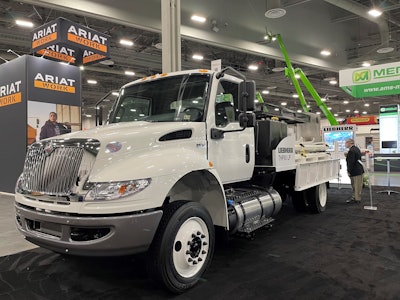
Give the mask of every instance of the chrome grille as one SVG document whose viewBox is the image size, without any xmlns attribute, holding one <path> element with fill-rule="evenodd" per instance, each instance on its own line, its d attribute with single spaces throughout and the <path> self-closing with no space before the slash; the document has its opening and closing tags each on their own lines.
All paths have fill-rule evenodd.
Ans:
<svg viewBox="0 0 400 300">
<path fill-rule="evenodd" d="M 30 146 L 25 161 L 24 169 L 17 185 L 18 191 L 24 193 L 63 196 L 67 196 L 73 194 L 77 188 L 88 175 L 91 168 L 92 167 L 100 145 L 99 141 L 83 139 L 74 139 L 72 140 L 53 140 L 35 143 Z"/>
</svg>

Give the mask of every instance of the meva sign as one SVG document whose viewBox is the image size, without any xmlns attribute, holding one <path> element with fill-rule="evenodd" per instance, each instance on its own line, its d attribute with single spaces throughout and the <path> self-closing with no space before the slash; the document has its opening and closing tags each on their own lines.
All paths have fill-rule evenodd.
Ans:
<svg viewBox="0 0 400 300">
<path fill-rule="evenodd" d="M 395 63 L 391 63 L 368 67 L 369 68 L 361 68 L 342 70 L 339 73 L 339 84 L 346 92 L 355 97 L 361 97 L 378 96 L 400 94 L 400 61 Z"/>
<path fill-rule="evenodd" d="M 57 60 L 67 62 L 71 64 L 87 64 L 101 61 L 109 58 L 109 46 L 110 38 L 109 36 L 89 28 L 62 18 L 58 18 L 37 28 L 31 32 L 31 45 L 32 51 L 38 55 Z"/>
</svg>

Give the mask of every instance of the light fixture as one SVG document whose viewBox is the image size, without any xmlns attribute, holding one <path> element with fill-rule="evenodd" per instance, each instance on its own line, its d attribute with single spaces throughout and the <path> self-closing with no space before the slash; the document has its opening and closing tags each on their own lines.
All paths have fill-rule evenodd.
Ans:
<svg viewBox="0 0 400 300">
<path fill-rule="evenodd" d="M 300 75 L 299 74 L 295 74 L 295 78 L 298 79 L 300 79 Z"/>
<path fill-rule="evenodd" d="M 263 89 L 262 94 L 268 94 L 271 93 L 267 90 L 264 90 Z"/>
<path fill-rule="evenodd" d="M 303 111 L 299 109 L 298 108 L 297 112 L 300 113 Z"/>
<path fill-rule="evenodd" d="M 134 42 L 133 44 L 133 41 L 124 39 L 121 39 L 120 42 L 120 44 L 127 46 L 133 46 Z"/>
<path fill-rule="evenodd" d="M 382 11 L 376 8 L 373 8 L 369 10 L 368 13 L 370 15 L 373 17 L 380 17 L 378 16 L 382 15 Z"/>
<path fill-rule="evenodd" d="M 363 62 L 362 65 L 364 67 L 370 67 L 371 65 L 371 63 L 367 62 Z"/>
<path fill-rule="evenodd" d="M 89 84 L 97 84 L 97 81 L 96 80 L 88 79 L 87 82 Z"/>
<path fill-rule="evenodd" d="M 325 49 L 321 51 L 320 54 L 324 56 L 330 56 L 331 54 L 332 53 L 328 50 Z"/>
<path fill-rule="evenodd" d="M 362 114 L 366 115 L 367 113 L 367 111 L 363 111 Z"/>
<path fill-rule="evenodd" d="M 318 112 L 315 113 L 318 115 L 322 114 L 318 111 Z"/>
<path fill-rule="evenodd" d="M 332 107 L 327 107 L 328 110 L 332 110 Z"/>
<path fill-rule="evenodd" d="M 369 103 L 365 103 L 364 105 L 365 107 L 369 107 L 370 106 Z"/>
<path fill-rule="evenodd" d="M 267 0 L 266 3 L 266 8 L 265 17 L 269 18 L 274 19 L 282 17 L 286 14 L 286 10 L 282 7 L 281 2 L 280 0 Z"/>
<path fill-rule="evenodd" d="M 80 66 L 79 67 L 81 71 L 85 70 L 84 66 L 82 65 Z"/>
<path fill-rule="evenodd" d="M 377 49 L 377 51 L 376 52 L 380 54 L 390 53 L 390 52 L 394 51 L 394 48 L 392 47 L 384 47 Z"/>
<path fill-rule="evenodd" d="M 201 16 L 196 15 L 192 15 L 191 18 L 192 21 L 203 23 L 206 21 L 206 18 Z"/>
<path fill-rule="evenodd" d="M 117 96 L 119 95 L 119 92 L 112 92 L 112 95 Z"/>
<path fill-rule="evenodd" d="M 348 113 L 350 112 L 350 109 L 348 109 L 344 110 Z"/>
<path fill-rule="evenodd" d="M 279 108 L 274 108 L 275 111 L 279 111 Z"/>
<path fill-rule="evenodd" d="M 251 65 L 250 66 L 249 64 L 248 69 L 253 71 L 258 70 L 258 66 L 253 64 Z"/>
<path fill-rule="evenodd" d="M 133 76 L 135 75 L 135 72 L 127 70 L 124 72 L 126 74 L 124 75 Z"/>
<path fill-rule="evenodd" d="M 335 85 L 337 84 L 337 80 L 332 80 L 328 82 L 330 83 L 328 84 Z"/>
<path fill-rule="evenodd" d="M 334 116 L 337 117 L 338 115 L 339 114 L 335 113 Z"/>
<path fill-rule="evenodd" d="M 219 32 L 220 29 L 217 25 L 217 21 L 216 20 L 212 20 L 211 25 L 212 23 L 212 25 L 211 29 L 215 32 Z"/>
<path fill-rule="evenodd" d="M 299 95 L 297 94 L 292 94 L 292 97 L 295 98 L 299 98 Z"/>
<path fill-rule="evenodd" d="M 18 26 L 31 28 L 35 25 L 30 21 L 22 20 L 21 19 L 17 19 L 15 22 Z"/>
<path fill-rule="evenodd" d="M 354 110 L 354 113 L 357 114 L 360 112 L 358 110 Z"/>
<path fill-rule="evenodd" d="M 193 59 L 198 60 L 203 60 L 203 56 L 199 54 L 194 54 L 192 57 Z"/>
<path fill-rule="evenodd" d="M 288 104 L 286 102 L 282 102 L 281 104 L 282 106 L 286 106 Z"/>
</svg>

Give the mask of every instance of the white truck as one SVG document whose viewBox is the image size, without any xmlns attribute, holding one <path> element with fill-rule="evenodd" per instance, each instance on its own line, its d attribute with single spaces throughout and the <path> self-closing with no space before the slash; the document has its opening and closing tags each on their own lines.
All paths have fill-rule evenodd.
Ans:
<svg viewBox="0 0 400 300">
<path fill-rule="evenodd" d="M 150 274 L 173 292 L 180 293 L 195 285 L 210 263 L 213 254 L 216 229 L 231 234 L 249 235 L 258 228 L 268 225 L 281 208 L 283 200 L 292 199 L 296 210 L 310 209 L 314 214 L 325 210 L 327 198 L 327 182 L 339 175 L 339 160 L 331 159 L 320 139 L 319 118 L 309 113 L 296 113 L 263 109 L 254 112 L 255 84 L 229 67 L 219 72 L 204 70 L 182 71 L 143 78 L 123 86 L 109 116 L 108 124 L 84 131 L 75 132 L 36 142 L 29 147 L 23 171 L 16 185 L 15 202 L 17 227 L 28 241 L 59 253 L 82 256 L 105 256 L 126 255 L 148 252 Z"/>
</svg>

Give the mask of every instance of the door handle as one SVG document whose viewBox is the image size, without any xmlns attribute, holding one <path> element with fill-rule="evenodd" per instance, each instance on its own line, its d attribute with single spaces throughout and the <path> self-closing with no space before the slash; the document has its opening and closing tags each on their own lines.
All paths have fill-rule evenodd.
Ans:
<svg viewBox="0 0 400 300">
<path fill-rule="evenodd" d="M 246 148 L 245 155 L 246 163 L 249 163 L 250 161 L 250 148 L 249 144 L 246 144 Z"/>
</svg>

